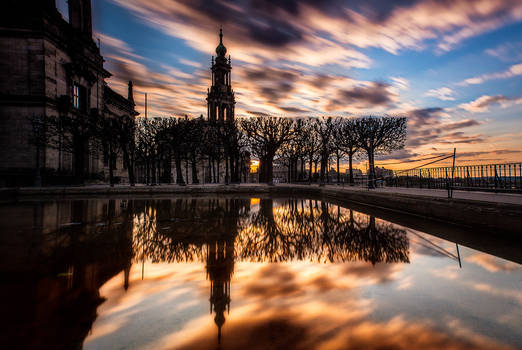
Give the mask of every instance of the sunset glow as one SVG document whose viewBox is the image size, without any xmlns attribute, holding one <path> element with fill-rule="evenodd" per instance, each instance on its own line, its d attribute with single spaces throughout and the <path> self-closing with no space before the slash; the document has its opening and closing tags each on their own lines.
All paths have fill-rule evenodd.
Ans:
<svg viewBox="0 0 522 350">
<path fill-rule="evenodd" d="M 522 128 L 521 110 L 522 96 L 522 21 L 522 4 L 517 1 L 496 0 L 439 2 L 435 1 L 408 1 L 395 5 L 379 2 L 346 2 L 341 1 L 264 3 L 235 1 L 100 0 L 94 3 L 94 29 L 99 39 L 108 70 L 114 73 L 109 85 L 124 94 L 129 78 L 135 82 L 137 110 L 144 115 L 144 93 L 148 93 L 148 116 L 206 115 L 205 92 L 210 83 L 209 67 L 218 39 L 219 26 L 223 26 L 224 42 L 232 59 L 232 81 L 236 94 L 236 116 L 253 113 L 292 116 L 391 114 L 409 116 L 407 148 L 377 160 L 389 168 L 409 168 L 422 163 L 412 161 L 431 155 L 446 154 L 457 146 L 458 164 L 496 163 L 520 160 Z"/>
</svg>

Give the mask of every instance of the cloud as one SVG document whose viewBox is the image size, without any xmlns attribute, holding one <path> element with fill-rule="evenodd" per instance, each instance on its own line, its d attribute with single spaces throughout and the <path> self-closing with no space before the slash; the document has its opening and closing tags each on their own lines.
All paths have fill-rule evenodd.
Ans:
<svg viewBox="0 0 522 350">
<path fill-rule="evenodd" d="M 504 62 L 522 61 L 522 42 L 517 42 L 513 43 L 509 42 L 504 44 L 498 45 L 497 47 L 485 50 L 485 53 L 491 56 L 495 57 Z"/>
<path fill-rule="evenodd" d="M 135 99 L 138 111 L 143 117 L 144 113 L 144 101 L 143 94 L 147 92 L 148 98 L 148 116 L 183 115 L 187 114 L 192 115 L 198 115 L 206 110 L 206 103 L 204 97 L 205 85 L 204 78 L 200 78 L 198 74 L 188 75 L 172 67 L 163 66 L 164 73 L 160 73 L 152 70 L 138 59 L 128 57 L 123 54 L 115 53 L 106 56 L 108 69 L 113 75 L 108 81 L 111 87 L 124 96 L 126 95 L 127 83 L 129 80 L 133 80 L 135 91 Z M 176 100 L 176 104 L 171 102 Z"/>
<path fill-rule="evenodd" d="M 482 124 L 482 122 L 472 119 L 468 119 L 451 122 L 447 122 L 447 114 L 444 108 L 436 107 L 432 108 L 416 109 L 406 112 L 408 119 L 408 136 L 406 144 L 407 148 L 412 147 L 419 147 L 424 145 L 447 144 L 462 144 L 479 143 L 485 141 L 484 135 L 468 135 L 460 130 Z"/>
<path fill-rule="evenodd" d="M 482 123 L 476 120 L 472 119 L 467 119 L 461 121 L 449 123 L 447 124 L 441 125 L 441 128 L 445 130 L 453 130 L 470 127 L 473 126 L 481 125 Z"/>
<path fill-rule="evenodd" d="M 112 53 L 116 52 L 122 55 L 136 59 L 144 59 L 143 57 L 138 55 L 134 53 L 133 49 L 125 42 L 119 39 L 109 35 L 97 32 L 93 35 L 100 40 L 100 47 L 102 54 L 106 55 L 105 51 Z"/>
<path fill-rule="evenodd" d="M 406 79 L 402 77 L 391 77 L 389 78 L 393 81 L 394 85 L 395 86 L 399 89 L 404 90 L 408 90 L 409 86 L 409 81 Z"/>
<path fill-rule="evenodd" d="M 328 107 L 329 111 L 344 109 L 348 107 L 362 108 L 391 105 L 395 99 L 396 95 L 389 89 L 390 85 L 382 82 L 372 82 L 364 86 L 356 86 L 349 89 L 339 90 L 335 99 L 331 100 Z"/>
<path fill-rule="evenodd" d="M 201 68 L 202 67 L 201 63 L 193 61 L 188 60 L 180 57 L 179 62 L 182 64 L 197 68 Z"/>
<path fill-rule="evenodd" d="M 216 32 L 220 25 L 224 25 L 226 38 L 236 57 L 244 61 L 285 59 L 313 65 L 332 63 L 366 68 L 372 61 L 356 48 L 378 47 L 395 54 L 404 49 L 423 50 L 429 40 L 435 41 L 437 51 L 447 51 L 465 39 L 490 31 L 522 18 L 522 5 L 503 0 L 415 1 L 404 1 L 391 3 L 372 1 L 354 1 L 348 2 L 339 0 L 266 2 L 254 1 L 245 2 L 237 0 L 215 1 L 203 0 L 181 1 L 153 0 L 112 0 L 120 5 L 132 11 L 141 21 L 168 34 L 186 41 L 188 45 L 200 51 L 209 52 L 215 47 Z"/>
<path fill-rule="evenodd" d="M 464 103 L 457 106 L 457 108 L 463 109 L 469 112 L 474 113 L 485 112 L 489 111 L 489 107 L 493 105 L 499 105 L 503 108 L 507 107 L 513 104 L 517 104 L 522 103 L 522 98 L 512 98 L 501 95 L 492 96 L 484 95 L 468 103 Z"/>
<path fill-rule="evenodd" d="M 482 84 L 483 83 L 490 80 L 503 79 L 511 78 L 512 77 L 522 75 L 522 62 L 511 66 L 510 68 L 502 72 L 498 72 L 489 74 L 484 74 L 480 76 L 469 78 L 457 83 L 456 85 L 462 86 Z"/>
<path fill-rule="evenodd" d="M 435 41 L 437 51 L 442 52 L 448 51 L 465 39 L 493 30 L 508 23 L 518 20 L 522 15 L 519 4 L 514 6 L 512 2 L 500 0 L 462 0 L 460 1 L 419 1 L 403 2 L 398 6 L 383 5 L 373 2 L 366 6 L 367 11 L 362 11 L 355 6 L 343 10 L 337 18 L 315 11 L 315 15 L 311 20 L 314 25 L 329 32 L 339 41 L 350 43 L 359 47 L 379 47 L 396 54 L 400 49 L 411 49 L 420 50 L 426 47 L 428 38 Z"/>
<path fill-rule="evenodd" d="M 452 101 L 456 99 L 453 96 L 455 92 L 451 89 L 447 87 L 442 87 L 438 89 L 431 89 L 423 95 L 428 96 L 438 98 L 438 99 L 448 101 Z"/>
</svg>

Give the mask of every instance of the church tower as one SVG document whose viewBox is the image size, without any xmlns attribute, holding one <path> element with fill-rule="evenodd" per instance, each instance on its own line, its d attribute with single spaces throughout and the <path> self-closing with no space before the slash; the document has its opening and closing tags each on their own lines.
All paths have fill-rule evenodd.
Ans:
<svg viewBox="0 0 522 350">
<path fill-rule="evenodd" d="M 211 122 L 223 122 L 225 121 L 230 122 L 234 120 L 234 108 L 235 102 L 234 93 L 231 86 L 231 61 L 229 56 L 228 61 L 225 55 L 227 51 L 226 47 L 223 44 L 223 38 L 222 29 L 220 29 L 219 38 L 220 36 L 220 42 L 216 49 L 217 58 L 212 57 L 212 64 L 211 68 L 212 84 L 208 91 L 207 102 L 207 110 L 208 120 Z"/>
</svg>

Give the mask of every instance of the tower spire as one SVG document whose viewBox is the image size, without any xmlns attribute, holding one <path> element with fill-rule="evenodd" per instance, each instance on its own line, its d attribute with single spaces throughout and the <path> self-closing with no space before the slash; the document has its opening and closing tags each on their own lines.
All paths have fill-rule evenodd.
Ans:
<svg viewBox="0 0 522 350">
<path fill-rule="evenodd" d="M 222 122 L 234 120 L 234 106 L 235 104 L 234 93 L 231 86 L 231 69 L 230 54 L 228 60 L 226 56 L 227 50 L 223 42 L 223 32 L 222 27 L 220 27 L 219 34 L 219 43 L 216 48 L 216 57 L 212 56 L 211 60 L 212 84 L 207 95 L 207 110 L 209 121 L 213 122 L 218 121 Z"/>
<path fill-rule="evenodd" d="M 223 38 L 222 27 L 220 27 L 219 35 L 220 39 L 220 41 L 217 47 L 216 48 L 216 53 L 217 53 L 219 57 L 225 57 L 227 50 L 223 43 Z"/>
</svg>

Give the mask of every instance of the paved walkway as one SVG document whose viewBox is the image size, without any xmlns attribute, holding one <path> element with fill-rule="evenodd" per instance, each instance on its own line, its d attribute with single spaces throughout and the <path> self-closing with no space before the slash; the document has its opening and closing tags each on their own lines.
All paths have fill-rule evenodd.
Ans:
<svg viewBox="0 0 522 350">
<path fill-rule="evenodd" d="M 149 193 L 153 192 L 162 193 L 180 193 L 186 190 L 188 194 L 193 190 L 202 189 L 206 188 L 210 192 L 216 188 L 225 189 L 231 193 L 247 193 L 249 188 L 254 192 L 260 188 L 265 188 L 266 184 L 249 183 L 238 185 L 226 186 L 222 184 L 207 184 L 180 186 L 172 184 L 168 185 L 146 186 L 142 184 L 137 184 L 135 188 L 128 185 L 115 185 L 113 189 L 117 191 L 120 189 L 129 194 L 134 192 L 132 189 L 137 193 Z M 453 198 L 460 199 L 513 204 L 522 205 L 522 194 L 500 193 L 472 191 L 459 191 L 457 190 L 453 192 Z M 105 193 L 105 190 L 109 190 L 111 186 L 105 185 L 87 185 L 85 186 L 26 188 L 20 189 L 21 193 L 32 194 L 43 194 L 55 190 L 61 194 L 67 193 L 74 194 Z M 443 198 L 447 198 L 447 190 L 431 189 L 388 187 L 370 190 L 375 193 L 403 194 L 414 196 L 422 196 Z M 367 188 L 358 186 L 349 186 L 327 185 L 323 188 L 334 189 L 338 189 L 344 192 L 354 191 L 361 192 L 365 192 L 369 191 Z M 304 189 L 312 187 L 318 187 L 317 184 L 308 185 L 294 184 L 286 184 L 282 183 L 274 186 L 279 188 L 286 187 L 301 187 Z M 0 189 L 0 193 L 10 191 L 13 189 Z"/>
<path fill-rule="evenodd" d="M 473 191 L 465 191 L 453 190 L 453 198 L 460 199 L 494 202 L 501 203 L 518 204 L 522 205 L 522 194 L 500 193 Z M 392 193 L 412 195 L 429 196 L 434 197 L 447 198 L 447 190 L 435 189 L 405 188 L 399 187 L 386 187 L 370 190 L 374 192 Z M 368 191 L 368 188 L 358 187 L 352 187 L 346 186 L 343 188 L 358 191 Z M 330 185 L 327 187 L 337 187 L 334 185 Z"/>
</svg>

